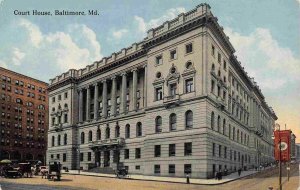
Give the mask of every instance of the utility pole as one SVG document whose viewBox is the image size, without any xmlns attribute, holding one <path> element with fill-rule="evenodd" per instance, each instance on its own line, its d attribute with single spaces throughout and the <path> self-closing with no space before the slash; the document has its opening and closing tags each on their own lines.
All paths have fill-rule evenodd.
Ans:
<svg viewBox="0 0 300 190">
<path fill-rule="evenodd" d="M 281 143 L 280 128 L 280 124 L 279 126 L 279 190 L 282 190 L 282 181 L 281 183 L 282 176 L 281 161 Z"/>
</svg>

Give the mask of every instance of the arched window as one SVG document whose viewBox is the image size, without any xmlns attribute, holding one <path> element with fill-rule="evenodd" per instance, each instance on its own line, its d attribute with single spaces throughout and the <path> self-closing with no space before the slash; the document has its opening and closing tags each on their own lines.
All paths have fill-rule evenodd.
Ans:
<svg viewBox="0 0 300 190">
<path fill-rule="evenodd" d="M 130 125 L 128 124 L 126 124 L 125 129 L 125 138 L 130 138 Z"/>
<path fill-rule="evenodd" d="M 219 115 L 218 114 L 217 125 L 217 131 L 220 132 L 221 119 Z"/>
<path fill-rule="evenodd" d="M 101 140 L 101 131 L 99 127 L 97 130 L 97 140 Z"/>
<path fill-rule="evenodd" d="M 214 129 L 215 125 L 215 119 L 214 112 L 211 112 L 211 128 Z"/>
<path fill-rule="evenodd" d="M 212 65 L 212 71 L 216 70 L 215 69 L 215 65 L 213 63 Z"/>
<path fill-rule="evenodd" d="M 68 104 L 66 102 L 64 105 L 65 110 L 66 109 L 68 108 Z"/>
<path fill-rule="evenodd" d="M 105 132 L 105 138 L 108 139 L 110 138 L 110 129 L 107 125 Z"/>
<path fill-rule="evenodd" d="M 155 132 L 157 133 L 161 133 L 162 131 L 162 120 L 161 116 L 157 116 L 155 120 Z"/>
<path fill-rule="evenodd" d="M 193 126 L 193 112 L 190 110 L 188 110 L 185 114 L 185 124 L 187 129 L 190 128 L 194 127 Z"/>
<path fill-rule="evenodd" d="M 223 135 L 227 135 L 225 134 L 226 132 L 226 121 L 224 117 L 223 122 Z"/>
<path fill-rule="evenodd" d="M 92 131 L 89 131 L 89 141 L 92 141 L 93 140 L 93 136 Z"/>
<path fill-rule="evenodd" d="M 176 115 L 177 114 L 173 113 L 169 116 L 169 119 L 170 131 L 176 130 L 176 126 L 177 120 Z"/>
<path fill-rule="evenodd" d="M 61 144 L 61 135 L 58 135 L 57 144 L 59 147 Z"/>
<path fill-rule="evenodd" d="M 64 134 L 64 145 L 67 145 L 67 134 Z"/>
<path fill-rule="evenodd" d="M 85 133 L 83 132 L 81 132 L 81 144 L 84 144 L 85 142 Z"/>
<path fill-rule="evenodd" d="M 136 126 L 136 136 L 138 137 L 142 136 L 142 123 L 140 122 L 138 122 Z"/>
<path fill-rule="evenodd" d="M 52 147 L 55 146 L 55 138 L 56 137 L 52 136 Z"/>
<path fill-rule="evenodd" d="M 116 138 L 120 137 L 120 128 L 118 124 L 115 128 L 115 136 Z"/>
</svg>

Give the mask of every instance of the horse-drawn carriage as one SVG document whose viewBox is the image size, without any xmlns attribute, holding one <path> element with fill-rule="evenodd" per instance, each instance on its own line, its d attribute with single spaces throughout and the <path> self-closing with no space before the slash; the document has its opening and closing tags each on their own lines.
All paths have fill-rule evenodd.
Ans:
<svg viewBox="0 0 300 190">
<path fill-rule="evenodd" d="M 59 161 L 55 161 L 53 162 L 49 162 L 49 170 L 47 174 L 47 179 L 53 179 L 53 181 L 55 176 L 57 180 L 60 181 L 61 177 L 61 165 Z"/>
<path fill-rule="evenodd" d="M 32 177 L 32 168 L 30 163 L 20 163 L 18 164 L 19 168 L 19 171 L 22 175 L 23 177 L 26 173 L 27 178 L 30 177 Z"/>
</svg>

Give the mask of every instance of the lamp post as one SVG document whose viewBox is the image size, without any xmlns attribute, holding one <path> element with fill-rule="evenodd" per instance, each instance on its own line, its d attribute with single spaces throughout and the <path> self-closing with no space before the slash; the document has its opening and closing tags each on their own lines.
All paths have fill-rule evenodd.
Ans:
<svg viewBox="0 0 300 190">
<path fill-rule="evenodd" d="M 78 156 L 78 174 L 80 174 L 80 158 L 81 160 L 80 151 L 80 146 L 79 143 L 77 148 Z"/>
<path fill-rule="evenodd" d="M 279 151 L 279 190 L 282 190 L 282 175 L 281 160 L 281 142 L 280 129 L 280 125 L 278 124 L 274 125 L 279 129 L 277 129 L 278 131 L 278 135 L 279 141 L 278 145 Z M 273 134 L 272 139 L 275 139 L 274 135 Z M 277 148 L 276 146 L 275 148 Z"/>
</svg>

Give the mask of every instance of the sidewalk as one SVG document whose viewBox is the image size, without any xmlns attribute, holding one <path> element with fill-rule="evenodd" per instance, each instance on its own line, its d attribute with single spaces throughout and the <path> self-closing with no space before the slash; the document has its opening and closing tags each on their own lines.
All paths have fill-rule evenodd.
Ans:
<svg viewBox="0 0 300 190">
<path fill-rule="evenodd" d="M 223 176 L 222 180 L 210 179 L 196 179 L 190 178 L 190 183 L 192 184 L 207 185 L 213 185 L 222 184 L 239 179 L 256 173 L 260 171 L 250 170 L 248 171 L 242 171 L 241 176 L 238 176 L 238 173 L 236 172 L 226 176 Z M 134 180 L 155 181 L 166 182 L 175 183 L 186 183 L 186 178 L 172 177 L 149 176 L 140 175 L 128 175 L 130 176 L 124 179 L 128 179 Z M 78 174 L 78 170 L 69 170 L 69 172 L 62 172 L 63 174 L 76 175 L 93 176 L 97 177 L 101 177 L 116 178 L 116 175 L 112 174 L 107 174 L 95 173 L 80 171 L 80 174 Z"/>
</svg>

